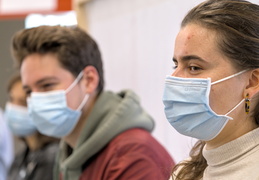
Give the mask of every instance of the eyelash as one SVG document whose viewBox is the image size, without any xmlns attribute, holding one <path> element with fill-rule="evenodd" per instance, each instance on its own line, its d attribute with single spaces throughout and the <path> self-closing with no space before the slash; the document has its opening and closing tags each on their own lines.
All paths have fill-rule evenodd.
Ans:
<svg viewBox="0 0 259 180">
<path fill-rule="evenodd" d="M 197 66 L 188 66 L 188 69 L 192 70 L 191 69 L 191 68 L 195 68 L 195 70 L 201 70 L 201 68 Z M 176 66 L 172 66 L 172 69 L 177 69 L 178 65 L 174 65 Z"/>
</svg>

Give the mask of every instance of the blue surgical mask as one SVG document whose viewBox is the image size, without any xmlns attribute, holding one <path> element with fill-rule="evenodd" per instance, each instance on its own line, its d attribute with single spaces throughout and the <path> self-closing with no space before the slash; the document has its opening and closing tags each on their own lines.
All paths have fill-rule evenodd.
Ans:
<svg viewBox="0 0 259 180">
<path fill-rule="evenodd" d="M 22 137 L 30 135 L 36 132 L 37 130 L 36 126 L 33 123 L 32 119 L 29 117 L 28 110 L 26 107 L 13 104 L 8 102 L 5 107 L 5 111 L 4 115 L 7 121 L 7 123 L 11 131 L 14 135 L 20 136 Z"/>
<path fill-rule="evenodd" d="M 202 78 L 184 78 L 169 76 L 166 77 L 163 97 L 164 109 L 165 114 L 167 119 L 174 128 L 180 133 L 184 135 L 196 138 L 201 140 L 208 141 L 216 137 L 222 130 L 230 119 L 234 119 L 228 115 L 240 105 L 244 100 L 243 98 L 234 108 L 224 115 L 219 115 L 214 112 L 211 108 L 209 104 L 209 97 L 211 85 L 221 82 L 239 75 L 245 71 L 240 72 L 212 83 L 210 78 L 206 79 Z"/>
<path fill-rule="evenodd" d="M 84 74 L 81 72 L 72 84 L 65 90 L 60 90 L 45 92 L 32 92 L 30 97 L 27 99 L 29 114 L 33 120 L 34 124 L 41 133 L 45 135 L 60 138 L 70 134 L 76 125 L 81 115 L 81 110 L 85 104 L 88 99 L 88 95 L 86 95 L 77 109 L 75 111 L 67 106 L 66 94 L 77 84 Z"/>
</svg>

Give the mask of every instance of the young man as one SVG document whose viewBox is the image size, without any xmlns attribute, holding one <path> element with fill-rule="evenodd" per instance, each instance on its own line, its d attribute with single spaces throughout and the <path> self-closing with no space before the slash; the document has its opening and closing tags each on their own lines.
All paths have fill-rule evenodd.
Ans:
<svg viewBox="0 0 259 180">
<path fill-rule="evenodd" d="M 84 180 L 157 180 L 168 179 L 170 175 L 170 170 L 174 164 L 173 160 L 163 147 L 151 136 L 150 131 L 154 128 L 154 123 L 152 119 L 142 108 L 139 103 L 138 96 L 129 90 L 123 91 L 117 94 L 103 90 L 104 82 L 101 56 L 97 45 L 89 35 L 77 27 L 42 26 L 40 27 L 23 30 L 15 34 L 12 44 L 12 48 L 13 54 L 19 65 L 22 77 L 23 85 L 28 97 L 28 107 L 30 115 L 39 131 L 43 134 L 50 136 L 62 138 L 61 149 L 58 158 L 58 163 L 55 175 L 55 179 L 67 180 L 73 180 L 77 179 Z"/>
</svg>

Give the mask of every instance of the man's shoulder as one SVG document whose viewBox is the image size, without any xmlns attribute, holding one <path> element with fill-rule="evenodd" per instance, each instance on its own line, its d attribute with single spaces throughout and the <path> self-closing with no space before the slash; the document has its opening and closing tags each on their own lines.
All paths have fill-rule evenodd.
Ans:
<svg viewBox="0 0 259 180">
<path fill-rule="evenodd" d="M 162 145 L 153 137 L 151 133 L 143 129 L 139 128 L 134 128 L 125 131 L 116 136 L 109 144 L 108 147 L 114 150 L 116 150 L 116 152 L 127 153 L 132 152 L 137 153 L 145 151 L 147 153 L 143 153 L 143 155 L 147 155 L 150 153 L 154 154 L 169 155 L 168 153 Z"/>
<path fill-rule="evenodd" d="M 114 177 L 121 177 L 126 179 L 134 174 L 134 179 L 143 179 L 143 176 L 149 175 L 147 178 L 154 175 L 154 177 L 159 176 L 165 176 L 168 180 L 172 165 L 174 164 L 170 156 L 164 148 L 152 137 L 151 133 L 143 129 L 139 128 L 134 128 L 122 132 L 112 139 L 103 150 L 96 155 L 92 162 L 85 170 L 83 177 L 86 179 L 85 177 L 95 176 L 102 174 L 102 180 L 104 175 L 108 175 Z M 141 175 L 137 173 L 142 172 Z M 155 179 L 161 179 L 160 177 Z M 145 168 L 148 166 L 150 168 Z"/>
<path fill-rule="evenodd" d="M 144 144 L 152 142 L 157 142 L 153 136 L 152 136 L 150 132 L 144 129 L 140 128 L 133 128 L 122 132 L 115 137 L 111 142 L 111 143 L 115 144 L 119 144 L 123 145 L 126 144 L 139 143 Z"/>
</svg>

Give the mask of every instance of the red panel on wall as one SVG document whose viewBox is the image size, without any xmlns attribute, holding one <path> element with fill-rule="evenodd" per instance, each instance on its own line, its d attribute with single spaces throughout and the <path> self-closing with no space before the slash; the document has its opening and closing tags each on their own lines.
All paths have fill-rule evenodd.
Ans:
<svg viewBox="0 0 259 180">
<path fill-rule="evenodd" d="M 72 10 L 72 2 L 71 1 L 73 0 L 58 0 L 57 11 L 65 11 Z"/>
</svg>

